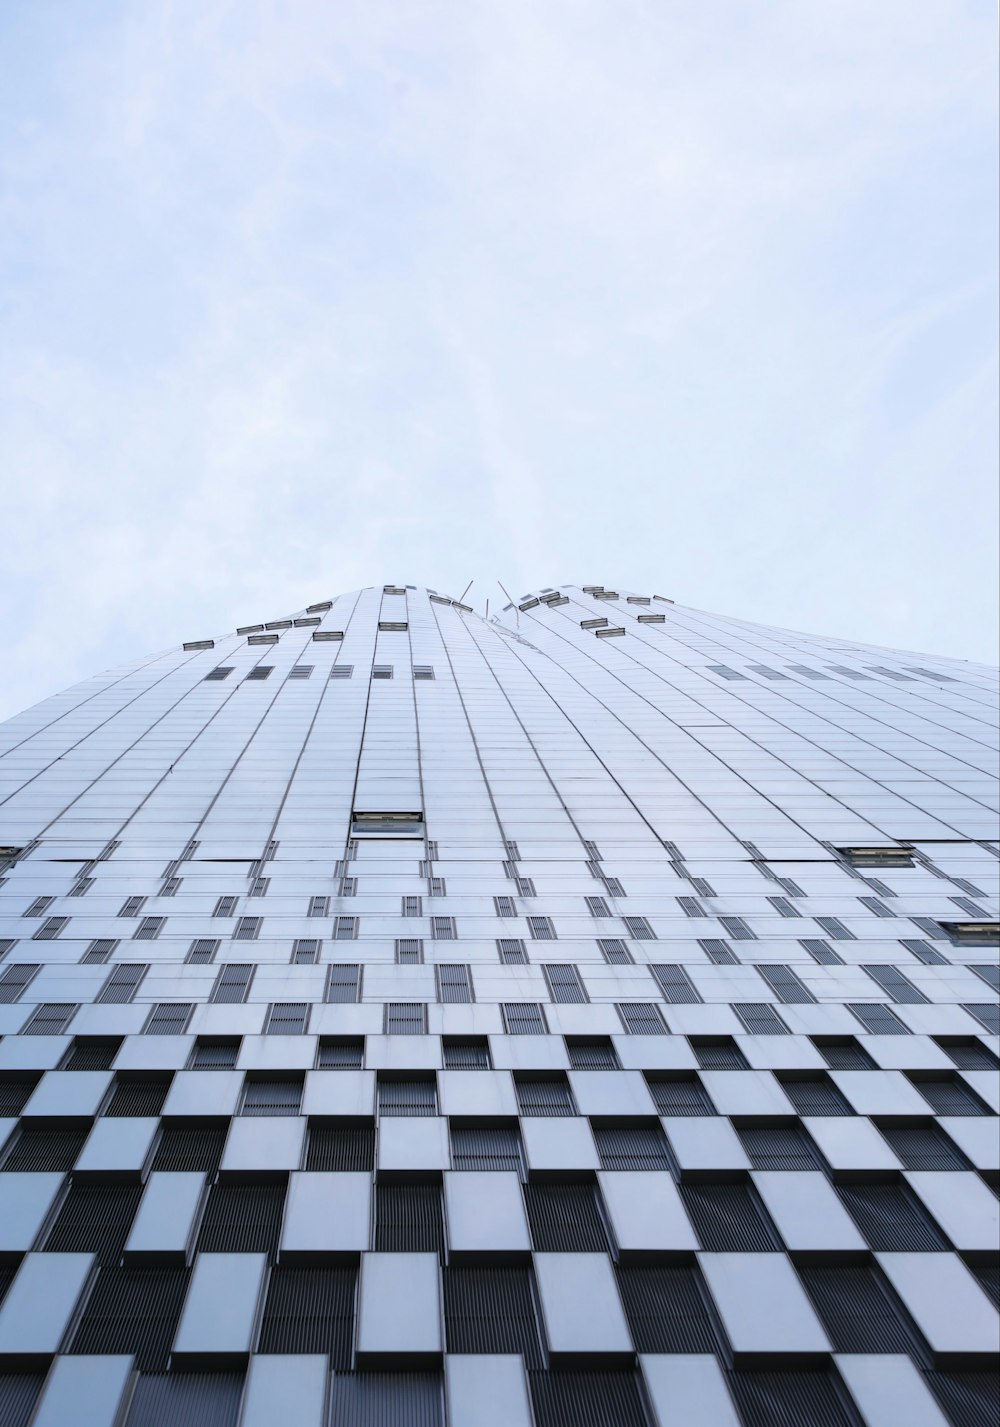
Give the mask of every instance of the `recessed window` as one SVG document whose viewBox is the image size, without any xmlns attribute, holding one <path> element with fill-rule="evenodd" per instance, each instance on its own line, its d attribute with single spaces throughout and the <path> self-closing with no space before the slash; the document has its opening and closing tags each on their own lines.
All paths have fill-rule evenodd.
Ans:
<svg viewBox="0 0 1000 1427">
<path fill-rule="evenodd" d="M 327 1003 L 355 1003 L 360 1000 L 362 975 L 362 967 L 358 964 L 349 964 L 339 963 L 329 966 L 325 999 Z"/>
<path fill-rule="evenodd" d="M 311 665 L 295 665 L 289 670 L 288 679 L 304 680 L 312 676 L 315 666 Z"/>
<path fill-rule="evenodd" d="M 251 681 L 262 681 L 267 679 L 273 671 L 274 666 L 269 666 L 259 665 L 249 671 L 244 682 Z"/>
<path fill-rule="evenodd" d="M 527 960 L 526 948 L 523 940 L 519 938 L 502 938 L 497 941 L 497 947 L 500 960 L 502 964 L 525 964 Z"/>
<path fill-rule="evenodd" d="M 393 678 L 393 666 L 384 664 L 373 665 L 372 672 L 372 679 L 377 680 L 389 680 Z"/>
<path fill-rule="evenodd" d="M 219 666 L 209 671 L 205 676 L 205 681 L 223 681 L 233 672 L 234 666 Z"/>
<path fill-rule="evenodd" d="M 433 667 L 428 665 L 415 665 L 413 669 L 413 676 L 414 680 L 425 681 L 435 680 L 435 672 Z"/>
<path fill-rule="evenodd" d="M 420 964 L 423 960 L 423 940 L 419 938 L 397 938 L 395 942 L 395 961 L 399 964 Z"/>
</svg>

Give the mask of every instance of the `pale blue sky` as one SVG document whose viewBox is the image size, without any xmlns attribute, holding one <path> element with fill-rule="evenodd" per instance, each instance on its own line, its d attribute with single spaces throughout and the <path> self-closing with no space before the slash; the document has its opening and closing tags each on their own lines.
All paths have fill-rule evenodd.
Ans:
<svg viewBox="0 0 1000 1427">
<path fill-rule="evenodd" d="M 3 665 L 0 717 L 103 667 L 368 584 L 403 580 L 483 599 L 567 581 L 618 583 L 748 619 L 942 654 L 992 661 L 996 642 L 996 19 L 986 0 L 394 0 L 105 0 L 11 0 L 0 13 L 0 443 Z"/>
</svg>

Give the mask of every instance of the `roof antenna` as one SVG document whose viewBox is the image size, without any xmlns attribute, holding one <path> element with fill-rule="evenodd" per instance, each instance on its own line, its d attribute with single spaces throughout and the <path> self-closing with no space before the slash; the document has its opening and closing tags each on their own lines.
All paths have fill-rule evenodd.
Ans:
<svg viewBox="0 0 1000 1427">
<path fill-rule="evenodd" d="M 471 588 L 475 580 L 470 580 L 469 584 L 466 587 L 459 599 L 459 603 L 463 603 L 468 592 Z"/>
<path fill-rule="evenodd" d="M 508 600 L 515 610 L 515 615 L 516 625 L 519 629 L 519 616 L 520 612 L 517 604 L 498 578 L 497 583 Z"/>
</svg>

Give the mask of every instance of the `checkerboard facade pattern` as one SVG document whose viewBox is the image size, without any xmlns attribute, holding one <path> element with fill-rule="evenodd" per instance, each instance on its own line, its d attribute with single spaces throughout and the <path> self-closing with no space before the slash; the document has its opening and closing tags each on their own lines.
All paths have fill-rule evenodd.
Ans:
<svg viewBox="0 0 1000 1427">
<path fill-rule="evenodd" d="M 47 700 L 0 727 L 0 1424 L 39 1427 L 340 1427 L 994 1427 L 998 1352 L 998 1116 L 996 674 L 980 666 L 770 629 L 599 585 L 534 591 L 490 620 L 433 591 L 385 585 L 116 668 Z"/>
</svg>

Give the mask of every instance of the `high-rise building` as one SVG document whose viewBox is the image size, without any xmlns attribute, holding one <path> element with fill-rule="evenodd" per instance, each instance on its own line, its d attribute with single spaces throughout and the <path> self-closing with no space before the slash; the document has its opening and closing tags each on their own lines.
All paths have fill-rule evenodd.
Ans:
<svg viewBox="0 0 1000 1427">
<path fill-rule="evenodd" d="M 772 629 L 597 585 L 537 591 L 488 622 L 450 597 L 389 585 L 324 600 L 299 613 L 186 644 L 76 685 L 0 727 L 0 1424 L 13 1427 L 593 1427 L 994 1427 L 998 1329 L 998 1066 L 996 676 L 978 665 Z"/>
</svg>

